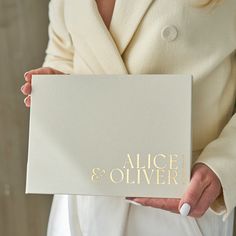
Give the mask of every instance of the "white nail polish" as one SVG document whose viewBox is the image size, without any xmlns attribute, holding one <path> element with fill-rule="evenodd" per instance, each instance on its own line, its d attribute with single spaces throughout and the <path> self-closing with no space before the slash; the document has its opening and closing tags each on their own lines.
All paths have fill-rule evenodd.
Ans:
<svg viewBox="0 0 236 236">
<path fill-rule="evenodd" d="M 191 207 L 188 203 L 184 203 L 181 207 L 180 210 L 180 214 L 183 216 L 187 216 L 189 214 Z"/>
<path fill-rule="evenodd" d="M 125 198 L 126 201 L 135 205 L 140 206 L 141 206 L 141 204 L 134 201 L 133 201 L 126 199 Z"/>
</svg>

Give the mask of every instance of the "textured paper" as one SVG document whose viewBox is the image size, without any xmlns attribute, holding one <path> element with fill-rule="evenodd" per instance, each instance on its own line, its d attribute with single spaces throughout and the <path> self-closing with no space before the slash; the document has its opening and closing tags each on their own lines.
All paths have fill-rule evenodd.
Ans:
<svg viewBox="0 0 236 236">
<path fill-rule="evenodd" d="M 32 86 L 30 116 L 26 193 L 99 195 L 110 196 L 169 197 L 180 198 L 185 191 L 190 180 L 191 159 L 192 151 L 191 124 L 192 102 L 192 75 L 34 75 L 32 79 Z"/>
</svg>

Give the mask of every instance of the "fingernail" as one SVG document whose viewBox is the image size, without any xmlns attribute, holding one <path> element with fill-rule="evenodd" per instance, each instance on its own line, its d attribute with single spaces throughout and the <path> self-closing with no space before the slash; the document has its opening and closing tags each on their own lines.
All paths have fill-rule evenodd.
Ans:
<svg viewBox="0 0 236 236">
<path fill-rule="evenodd" d="M 23 84 L 20 89 L 22 92 L 22 90 L 24 86 Z"/>
<path fill-rule="evenodd" d="M 188 203 L 184 203 L 181 207 L 180 210 L 180 214 L 183 216 L 187 216 L 189 214 L 191 207 Z"/>
<path fill-rule="evenodd" d="M 28 83 L 29 79 L 28 76 L 29 72 L 26 72 L 24 75 L 25 78 Z"/>
<path fill-rule="evenodd" d="M 30 95 L 29 95 L 26 97 L 25 97 L 24 101 L 25 103 L 32 98 L 30 98 Z"/>
<path fill-rule="evenodd" d="M 141 204 L 131 200 L 127 200 L 126 198 L 126 201 L 135 205 L 140 206 L 141 206 Z"/>
</svg>

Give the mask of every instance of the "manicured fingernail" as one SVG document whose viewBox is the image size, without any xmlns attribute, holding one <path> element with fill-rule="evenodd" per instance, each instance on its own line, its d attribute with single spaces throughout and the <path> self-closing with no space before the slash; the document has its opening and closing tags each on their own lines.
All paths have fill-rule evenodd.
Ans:
<svg viewBox="0 0 236 236">
<path fill-rule="evenodd" d="M 20 89 L 22 91 L 24 86 L 23 84 Z"/>
<path fill-rule="evenodd" d="M 24 75 L 25 78 L 27 82 L 28 82 L 30 78 L 29 77 L 29 72 L 26 72 Z"/>
<path fill-rule="evenodd" d="M 191 207 L 188 203 L 184 203 L 181 207 L 180 210 L 180 214 L 183 216 L 187 216 L 189 214 Z"/>
<path fill-rule="evenodd" d="M 127 200 L 126 198 L 126 201 L 135 205 L 140 206 L 141 206 L 141 204 L 131 200 Z"/>
</svg>

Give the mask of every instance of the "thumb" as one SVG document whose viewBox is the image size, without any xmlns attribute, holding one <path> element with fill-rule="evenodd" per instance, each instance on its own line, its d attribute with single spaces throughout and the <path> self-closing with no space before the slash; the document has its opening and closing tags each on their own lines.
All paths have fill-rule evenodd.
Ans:
<svg viewBox="0 0 236 236">
<path fill-rule="evenodd" d="M 187 189 L 179 203 L 179 204 L 178 208 L 181 215 L 186 216 L 190 214 L 193 210 L 197 204 L 200 199 L 202 194 L 207 186 L 208 186 L 207 183 L 201 175 L 201 172 L 196 170 L 193 174 L 191 180 Z"/>
</svg>

